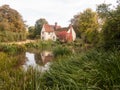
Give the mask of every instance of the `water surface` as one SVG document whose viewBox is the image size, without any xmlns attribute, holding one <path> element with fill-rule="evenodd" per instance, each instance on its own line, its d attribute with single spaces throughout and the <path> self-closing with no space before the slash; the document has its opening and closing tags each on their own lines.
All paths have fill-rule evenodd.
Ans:
<svg viewBox="0 0 120 90">
<path fill-rule="evenodd" d="M 50 67 L 51 62 L 53 58 L 53 56 L 52 52 L 48 51 L 43 51 L 39 53 L 26 52 L 25 55 L 25 61 L 22 66 L 26 72 L 31 66 L 33 69 L 36 69 L 42 72 L 48 70 Z"/>
</svg>

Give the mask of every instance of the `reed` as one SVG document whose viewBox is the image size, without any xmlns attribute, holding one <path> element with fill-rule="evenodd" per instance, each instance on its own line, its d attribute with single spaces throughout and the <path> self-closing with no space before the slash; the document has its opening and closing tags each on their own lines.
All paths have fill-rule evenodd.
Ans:
<svg viewBox="0 0 120 90">
<path fill-rule="evenodd" d="M 9 42 L 18 41 L 22 41 L 26 40 L 27 36 L 26 33 L 20 32 L 16 32 L 4 31 L 0 31 L 0 42 Z"/>
<path fill-rule="evenodd" d="M 23 45 L 11 44 L 12 45 L 8 44 L 0 44 L 0 51 L 11 54 L 16 55 L 14 54 L 18 54 L 22 52 L 26 51 L 26 47 Z"/>
<path fill-rule="evenodd" d="M 60 56 L 66 56 L 72 54 L 72 50 L 68 47 L 61 45 L 56 46 L 53 50 L 53 53 L 55 57 Z"/>
<path fill-rule="evenodd" d="M 42 83 L 43 81 L 44 83 L 43 89 L 44 87 L 51 88 L 47 90 L 53 90 L 51 89 L 57 88 L 60 90 L 113 90 L 120 89 L 120 75 L 119 77 L 120 69 L 120 58 L 119 54 L 120 52 L 118 50 L 110 51 L 105 52 L 104 50 L 93 50 L 83 54 L 79 54 L 71 56 L 66 57 L 62 57 L 58 59 L 57 60 L 51 67 L 51 69 L 46 73 L 44 75 L 42 79 Z"/>
</svg>

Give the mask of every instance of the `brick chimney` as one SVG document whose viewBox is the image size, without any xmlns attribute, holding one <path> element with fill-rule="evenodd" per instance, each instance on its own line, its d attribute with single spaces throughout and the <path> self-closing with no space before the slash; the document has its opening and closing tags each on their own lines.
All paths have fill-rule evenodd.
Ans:
<svg viewBox="0 0 120 90">
<path fill-rule="evenodd" d="M 57 22 L 55 22 L 54 30 L 55 29 L 56 31 L 57 27 Z"/>
</svg>

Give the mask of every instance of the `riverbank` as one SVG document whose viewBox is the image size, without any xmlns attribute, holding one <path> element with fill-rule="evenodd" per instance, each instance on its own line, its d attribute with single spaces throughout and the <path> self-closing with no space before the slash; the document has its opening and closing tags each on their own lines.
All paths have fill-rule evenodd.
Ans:
<svg viewBox="0 0 120 90">
<path fill-rule="evenodd" d="M 28 39 L 24 41 L 12 42 L 4 42 L 0 44 L 15 44 L 22 45 L 23 44 L 36 42 L 39 40 L 30 40 Z"/>
</svg>

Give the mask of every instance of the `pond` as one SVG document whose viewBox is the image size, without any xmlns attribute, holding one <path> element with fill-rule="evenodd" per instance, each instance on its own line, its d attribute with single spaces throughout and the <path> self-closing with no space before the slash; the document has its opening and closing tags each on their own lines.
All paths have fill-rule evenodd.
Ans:
<svg viewBox="0 0 120 90">
<path fill-rule="evenodd" d="M 22 60 L 22 66 L 25 71 L 26 71 L 31 67 L 34 69 L 39 70 L 37 71 L 43 72 L 49 69 L 51 62 L 53 59 L 53 55 L 51 51 L 43 51 L 41 52 L 36 52 L 38 53 L 34 52 L 25 52 L 25 58 L 24 63 Z"/>
</svg>

